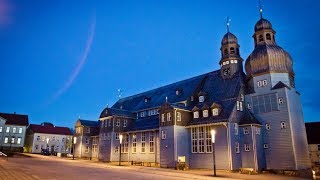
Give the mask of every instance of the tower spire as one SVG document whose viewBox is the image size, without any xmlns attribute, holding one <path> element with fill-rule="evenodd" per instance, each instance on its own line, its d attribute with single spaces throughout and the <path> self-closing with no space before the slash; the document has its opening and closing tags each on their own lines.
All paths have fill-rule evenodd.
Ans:
<svg viewBox="0 0 320 180">
<path fill-rule="evenodd" d="M 259 2 L 259 7 L 258 5 L 259 9 L 260 17 L 262 20 L 263 16 L 263 9 L 262 0 L 257 1 Z"/>
<path fill-rule="evenodd" d="M 227 24 L 226 22 L 227 28 L 227 32 L 229 32 L 230 23 L 231 19 L 230 20 L 229 16 L 227 16 Z"/>
</svg>

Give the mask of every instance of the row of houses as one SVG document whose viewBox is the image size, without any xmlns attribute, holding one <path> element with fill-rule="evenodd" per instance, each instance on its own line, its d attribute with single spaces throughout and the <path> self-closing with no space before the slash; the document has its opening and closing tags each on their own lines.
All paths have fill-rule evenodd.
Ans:
<svg viewBox="0 0 320 180">
<path fill-rule="evenodd" d="M 63 127 L 55 126 L 51 123 L 47 123 L 45 122 L 38 125 L 36 124 L 29 124 L 29 120 L 27 115 L 4 113 L 0 113 L 0 152 L 19 152 L 40 153 L 44 150 L 46 150 L 50 153 L 71 153 L 72 147 L 72 143 L 73 133 L 69 127 Z"/>
</svg>

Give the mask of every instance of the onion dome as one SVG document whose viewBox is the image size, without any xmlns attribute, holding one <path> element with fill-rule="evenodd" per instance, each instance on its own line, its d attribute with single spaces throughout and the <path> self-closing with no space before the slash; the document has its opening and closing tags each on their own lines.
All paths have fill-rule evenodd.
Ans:
<svg viewBox="0 0 320 180">
<path fill-rule="evenodd" d="M 237 44 L 238 42 L 237 37 L 233 34 L 229 32 L 227 32 L 223 37 L 221 43 L 222 45 L 229 44 Z"/>
<path fill-rule="evenodd" d="M 272 25 L 267 19 L 261 18 L 256 24 L 254 28 L 255 32 L 265 29 L 269 29 L 272 30 Z"/>
<path fill-rule="evenodd" d="M 254 50 L 251 54 L 247 59 L 245 63 L 245 68 L 246 72 L 249 77 L 256 75 L 267 73 L 288 73 L 292 75 L 294 74 L 293 69 L 293 63 L 291 58 L 289 54 L 279 46 L 275 44 L 260 44 L 262 45 L 257 45 Z"/>
</svg>

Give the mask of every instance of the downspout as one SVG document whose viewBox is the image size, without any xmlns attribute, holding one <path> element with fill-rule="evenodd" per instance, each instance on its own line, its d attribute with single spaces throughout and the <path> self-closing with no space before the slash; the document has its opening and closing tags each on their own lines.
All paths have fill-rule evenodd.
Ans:
<svg viewBox="0 0 320 180">
<path fill-rule="evenodd" d="M 175 157 L 174 158 L 177 163 L 177 140 L 175 131 L 176 121 L 176 109 L 174 109 L 174 119 L 173 130 L 174 144 L 174 155 Z"/>
<path fill-rule="evenodd" d="M 233 170 L 232 161 L 232 156 L 231 147 L 231 143 L 230 136 L 231 138 L 230 129 L 230 123 L 226 123 L 226 125 L 225 125 L 227 129 L 227 136 L 228 150 L 228 154 L 229 158 L 228 156 L 229 162 L 229 170 Z"/>
<path fill-rule="evenodd" d="M 257 159 L 256 144 L 256 140 L 253 128 L 253 127 L 252 123 L 251 126 L 250 124 L 251 128 L 252 134 L 251 132 L 252 136 L 253 147 L 253 151 L 254 155 L 253 153 L 254 156 L 254 169 L 257 170 L 258 170 Z"/>
</svg>

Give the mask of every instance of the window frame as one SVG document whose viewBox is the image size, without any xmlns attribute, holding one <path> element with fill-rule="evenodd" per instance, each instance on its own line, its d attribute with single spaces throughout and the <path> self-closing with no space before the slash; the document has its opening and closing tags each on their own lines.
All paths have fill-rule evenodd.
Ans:
<svg viewBox="0 0 320 180">
<path fill-rule="evenodd" d="M 194 111 L 193 114 L 193 118 L 195 119 L 199 118 L 199 111 Z"/>
<path fill-rule="evenodd" d="M 162 113 L 161 116 L 161 122 L 165 122 L 165 113 Z"/>
<path fill-rule="evenodd" d="M 150 153 L 154 153 L 154 147 L 155 133 L 152 131 L 150 131 L 149 134 L 149 151 Z"/>
<path fill-rule="evenodd" d="M 207 109 L 206 109 L 204 110 L 203 111 L 203 117 L 208 117 L 209 115 L 209 113 Z"/>
<path fill-rule="evenodd" d="M 146 132 L 141 132 L 141 153 L 146 153 Z"/>
<path fill-rule="evenodd" d="M 246 152 L 250 152 L 251 149 L 250 144 L 244 144 L 244 149 Z"/>
<path fill-rule="evenodd" d="M 212 108 L 212 116 L 218 116 L 219 114 L 219 109 L 217 108 Z"/>
<path fill-rule="evenodd" d="M 243 129 L 243 133 L 246 135 L 250 134 L 249 133 L 249 131 L 248 127 L 244 127 Z"/>
<path fill-rule="evenodd" d="M 166 139 L 166 130 L 161 130 L 161 138 L 162 140 Z"/>
<path fill-rule="evenodd" d="M 281 129 L 286 129 L 286 122 L 285 121 L 281 121 L 280 123 Z"/>
<path fill-rule="evenodd" d="M 201 97 L 200 95 L 198 99 L 200 103 L 201 103 L 205 101 L 205 98 L 202 94 Z"/>
<path fill-rule="evenodd" d="M 181 112 L 177 112 L 176 119 L 177 117 L 177 121 L 181 121 Z"/>
<path fill-rule="evenodd" d="M 271 130 L 271 126 L 270 123 L 266 123 L 265 126 L 266 130 Z"/>
</svg>

